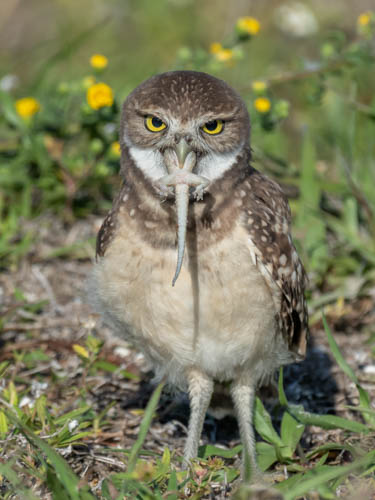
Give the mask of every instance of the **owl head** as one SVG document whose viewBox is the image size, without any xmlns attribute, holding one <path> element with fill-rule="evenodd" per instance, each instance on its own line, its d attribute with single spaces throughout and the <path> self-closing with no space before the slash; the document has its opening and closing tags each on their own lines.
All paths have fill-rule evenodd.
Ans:
<svg viewBox="0 0 375 500">
<path fill-rule="evenodd" d="M 151 181 L 155 180 L 166 174 L 163 156 L 166 150 L 179 147 L 187 152 L 194 151 L 197 157 L 195 173 L 206 177 L 212 181 L 222 176 L 225 171 L 233 165 L 238 154 L 245 148 L 249 149 L 250 122 L 248 113 L 244 102 L 232 88 L 223 81 L 205 73 L 190 71 L 175 71 L 154 76 L 141 84 L 129 95 L 124 104 L 121 123 L 120 142 L 127 147 L 136 164 Z"/>
</svg>

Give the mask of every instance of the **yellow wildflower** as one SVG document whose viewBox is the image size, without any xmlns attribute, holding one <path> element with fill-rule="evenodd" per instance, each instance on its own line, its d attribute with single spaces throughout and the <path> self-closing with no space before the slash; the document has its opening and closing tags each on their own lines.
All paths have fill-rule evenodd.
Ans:
<svg viewBox="0 0 375 500">
<path fill-rule="evenodd" d="M 121 152 L 120 143 L 117 141 L 116 141 L 112 143 L 110 147 L 110 152 L 115 156 L 120 156 Z"/>
<path fill-rule="evenodd" d="M 40 110 L 40 105 L 38 101 L 34 98 L 32 97 L 27 97 L 19 99 L 15 103 L 15 107 L 17 112 L 21 117 L 26 119 L 31 117 Z"/>
<path fill-rule="evenodd" d="M 367 26 L 371 21 L 371 13 L 370 11 L 360 14 L 357 20 L 358 25 L 363 26 Z"/>
<path fill-rule="evenodd" d="M 255 109 L 260 113 L 266 113 L 270 110 L 271 106 L 271 103 L 269 99 L 265 97 L 260 97 L 256 99 L 255 98 L 254 105 Z"/>
<path fill-rule="evenodd" d="M 220 52 L 223 48 L 221 44 L 217 42 L 215 42 L 210 44 L 209 51 L 212 54 L 216 54 Z"/>
<path fill-rule="evenodd" d="M 233 50 L 229 49 L 226 49 L 222 48 L 221 50 L 216 53 L 215 52 L 215 57 L 218 61 L 222 62 L 226 62 L 231 60 L 232 58 L 233 60 Z"/>
<path fill-rule="evenodd" d="M 239 33 L 242 34 L 250 35 L 252 36 L 257 35 L 260 29 L 260 24 L 258 20 L 253 17 L 247 16 L 238 19 L 237 22 L 236 27 Z"/>
<path fill-rule="evenodd" d="M 89 75 L 89 76 L 84 77 L 82 81 L 83 88 L 85 88 L 86 89 L 95 84 L 96 81 L 94 76 Z"/>
<path fill-rule="evenodd" d="M 252 82 L 252 87 L 253 91 L 259 93 L 265 91 L 267 87 L 267 85 L 264 81 L 256 80 Z"/>
<path fill-rule="evenodd" d="M 98 69 L 100 70 L 105 68 L 108 64 L 108 59 L 104 55 L 98 54 L 93 54 L 90 59 L 90 63 L 93 68 Z"/>
<path fill-rule="evenodd" d="M 88 88 L 87 93 L 87 102 L 91 108 L 97 110 L 103 107 L 112 106 L 114 98 L 113 97 L 113 92 L 110 86 L 104 83 L 96 83 Z"/>
</svg>

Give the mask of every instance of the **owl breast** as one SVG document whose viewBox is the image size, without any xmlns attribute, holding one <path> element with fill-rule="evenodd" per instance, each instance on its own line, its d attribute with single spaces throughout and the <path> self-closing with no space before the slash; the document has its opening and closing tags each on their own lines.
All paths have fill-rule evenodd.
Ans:
<svg viewBox="0 0 375 500">
<path fill-rule="evenodd" d="M 280 365 L 287 362 L 288 351 L 277 331 L 276 320 L 277 307 L 264 279 L 250 258 L 248 234 L 239 224 L 228 237 L 195 254 L 187 249 L 183 267 L 175 286 L 171 286 L 176 264 L 176 251 L 155 248 L 145 244 L 137 231 L 130 228 L 121 229 L 96 267 L 93 281 L 97 299 L 96 304 L 116 331 L 144 352 L 154 366 L 157 376 L 167 375 L 171 382 L 184 389 L 184 372 L 187 367 L 198 366 L 213 378 L 221 381 L 233 379 L 241 370 L 249 370 L 257 380 L 274 371 L 276 358 Z"/>
</svg>

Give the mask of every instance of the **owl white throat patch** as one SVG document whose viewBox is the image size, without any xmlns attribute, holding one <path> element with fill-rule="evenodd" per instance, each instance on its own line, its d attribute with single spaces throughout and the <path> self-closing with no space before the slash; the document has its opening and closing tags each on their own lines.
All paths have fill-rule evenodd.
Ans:
<svg viewBox="0 0 375 500">
<path fill-rule="evenodd" d="M 197 163 L 196 174 L 205 177 L 211 181 L 217 180 L 236 163 L 237 158 L 242 149 L 242 145 L 230 153 L 209 153 L 203 156 Z M 156 181 L 165 175 L 167 172 L 162 154 L 157 150 L 150 148 L 140 148 L 132 145 L 129 149 L 130 154 L 136 165 L 151 181 Z"/>
</svg>

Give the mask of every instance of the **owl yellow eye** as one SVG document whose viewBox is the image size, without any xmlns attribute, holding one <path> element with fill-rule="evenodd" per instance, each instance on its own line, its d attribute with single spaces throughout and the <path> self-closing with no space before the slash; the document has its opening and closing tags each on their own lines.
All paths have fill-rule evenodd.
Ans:
<svg viewBox="0 0 375 500">
<path fill-rule="evenodd" d="M 221 120 L 213 120 L 211 121 L 206 123 L 202 128 L 205 133 L 212 135 L 216 135 L 220 133 L 221 133 L 224 128 L 224 122 Z"/>
<path fill-rule="evenodd" d="M 149 131 L 154 132 L 159 132 L 165 129 L 166 125 L 162 120 L 155 116 L 150 115 L 145 117 L 145 126 Z"/>
</svg>

